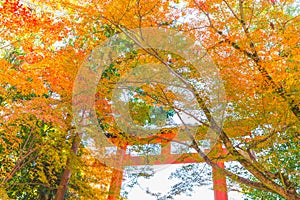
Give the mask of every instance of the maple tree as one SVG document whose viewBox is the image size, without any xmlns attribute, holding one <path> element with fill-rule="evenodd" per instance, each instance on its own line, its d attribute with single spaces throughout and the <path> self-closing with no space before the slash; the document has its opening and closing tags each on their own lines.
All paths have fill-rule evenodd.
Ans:
<svg viewBox="0 0 300 200">
<path fill-rule="evenodd" d="M 206 1 L 202 3 L 192 1 L 185 12 L 198 10 L 203 17 L 198 21 L 188 24 L 176 25 L 182 30 L 190 31 L 192 37 L 201 37 L 201 42 L 208 51 L 217 64 L 225 84 L 229 107 L 227 120 L 223 131 L 217 127 L 212 127 L 215 131 L 219 130 L 220 137 L 231 154 L 254 176 L 256 181 L 244 179 L 228 171 L 222 171 L 233 180 L 257 189 L 276 193 L 288 199 L 297 199 L 297 190 L 296 160 L 286 165 L 286 172 L 282 172 L 272 166 L 280 166 L 280 161 L 275 153 L 253 157 L 252 152 L 273 152 L 277 148 L 267 151 L 275 144 L 282 148 L 280 140 L 283 135 L 293 141 L 296 146 L 298 141 L 299 101 L 297 93 L 299 84 L 298 79 L 298 37 L 295 33 L 299 27 L 297 16 L 292 16 L 288 11 L 292 6 L 286 2 L 275 4 L 262 1 L 258 6 L 250 2 L 235 2 L 223 1 L 221 5 L 213 1 Z M 241 132 L 241 136 L 251 132 L 250 138 L 236 138 L 234 142 L 239 143 L 235 147 L 227 135 L 232 132 Z M 116 24 L 113 20 L 109 20 L 116 26 L 124 28 L 127 22 Z M 214 163 L 202 154 L 210 165 L 218 168 Z M 284 54 L 285 48 L 292 49 L 288 55 Z M 277 164 L 267 163 L 268 159 L 273 160 Z M 209 111 L 205 116 L 211 120 Z M 241 154 L 239 150 L 246 152 L 246 156 Z M 262 34 L 262 37 L 254 37 L 258 34 Z M 271 26 L 266 30 L 266 24 Z M 285 37 L 289 42 L 283 42 Z M 289 177 L 291 169 L 293 175 Z M 237 127 L 235 122 L 240 123 Z M 235 81 L 237 76 L 239 81 Z M 290 84 L 285 83 L 289 80 Z"/>
<path fill-rule="evenodd" d="M 204 36 L 204 45 L 216 60 L 225 84 L 228 100 L 231 104 L 229 113 L 235 114 L 227 118 L 229 127 L 225 127 L 224 135 L 220 136 L 228 149 L 233 147 L 226 138 L 226 132 L 234 131 L 251 132 L 251 139 L 242 139 L 236 140 L 237 148 L 249 153 L 252 162 L 257 169 L 251 170 L 237 157 L 241 156 L 236 154 L 237 160 L 259 180 L 267 184 L 263 179 L 267 178 L 274 187 L 270 187 L 273 192 L 279 194 L 280 187 L 276 189 L 274 182 L 279 181 L 278 185 L 285 188 L 280 195 L 287 199 L 297 199 L 297 193 L 298 187 L 296 183 L 299 178 L 296 174 L 297 168 L 297 154 L 293 153 L 296 157 L 287 161 L 286 153 L 282 149 L 288 146 L 288 151 L 293 152 L 299 141 L 299 94 L 299 74 L 298 70 L 299 66 L 299 42 L 295 33 L 299 28 L 298 14 L 291 15 L 288 10 L 294 7 L 286 2 L 271 4 L 263 0 L 259 6 L 249 1 L 241 1 L 237 2 L 225 1 L 218 7 L 212 2 L 206 2 L 207 8 L 203 8 L 200 3 L 192 2 L 206 17 L 204 24 L 198 27 L 206 25 L 209 31 L 205 28 L 197 30 L 197 34 Z M 236 120 L 242 121 L 239 126 L 230 127 L 230 123 Z M 286 49 L 293 49 L 291 55 L 283 55 Z M 256 158 L 251 157 L 250 149 L 256 151 Z M 290 144 L 285 143 L 281 138 L 289 138 Z M 257 175 L 254 171 L 261 174 Z M 282 155 L 275 154 L 277 152 Z"/>
<path fill-rule="evenodd" d="M 2 182 L 18 181 L 21 176 L 16 174 L 30 172 L 25 181 L 40 180 L 40 186 L 46 184 L 53 198 L 62 199 L 70 194 L 69 198 L 88 195 L 90 191 L 77 188 L 80 186 L 88 188 L 103 177 L 103 184 L 108 187 L 107 180 L 111 172 L 99 163 L 101 170 L 97 171 L 77 163 L 88 163 L 90 157 L 81 155 L 89 153 L 80 143 L 81 133 L 76 132 L 72 124 L 72 111 L 71 106 L 72 88 L 77 71 L 89 51 L 111 36 L 135 28 L 156 27 L 184 32 L 196 41 L 200 42 L 217 66 L 226 90 L 226 118 L 222 127 L 214 122 L 214 117 L 205 92 L 198 94 L 192 81 L 181 81 L 180 87 L 189 86 L 196 97 L 199 109 L 204 111 L 205 120 L 199 119 L 203 131 L 210 129 L 218 134 L 221 142 L 225 145 L 229 156 L 240 163 L 251 177 L 247 178 L 239 176 L 239 170 L 221 169 L 216 163 L 217 157 L 205 155 L 198 147 L 195 137 L 191 145 L 208 164 L 226 175 L 234 182 L 238 182 L 247 194 L 254 195 L 276 194 L 286 199 L 299 199 L 298 169 L 299 123 L 300 118 L 299 95 L 299 35 L 299 13 L 292 1 L 245 1 L 217 0 L 172 2 L 155 0 L 149 1 L 130 0 L 114 1 L 70 1 L 53 1 L 28 1 L 28 7 L 21 6 L 18 1 L 3 1 L 1 8 L 2 23 L 1 38 L 4 46 L 5 58 L 1 60 L 1 105 L 3 109 L 1 127 L 1 159 L 7 159 L 1 178 Z M 112 112 L 110 105 L 113 90 L 120 78 L 139 64 L 146 63 L 160 63 L 174 71 L 188 67 L 190 71 L 184 74 L 176 74 L 184 80 L 199 80 L 200 75 L 194 71 L 197 66 L 188 65 L 179 57 L 172 55 L 172 62 L 168 62 L 168 53 L 153 49 L 143 49 L 138 52 L 127 52 L 109 65 L 102 75 L 96 95 L 98 99 L 96 103 L 98 117 L 108 137 L 122 138 L 122 142 L 128 142 L 130 138 L 121 135 L 114 118 L 106 114 Z M 141 126 L 149 124 L 159 125 L 178 113 L 179 108 L 174 105 L 180 92 L 175 95 L 162 84 L 151 83 L 132 89 L 134 100 L 129 103 L 131 119 Z M 165 116 L 161 119 L 151 120 L 149 113 L 161 112 L 157 116 Z M 96 194 L 99 199 L 107 196 L 101 190 Z M 64 47 L 56 49 L 58 41 L 64 42 Z M 42 9 L 36 15 L 31 13 L 34 8 Z M 22 162 L 26 164 L 32 163 L 30 167 L 19 166 Z M 83 182 L 75 184 L 76 180 L 90 180 L 94 181 Z M 42 186 L 39 194 L 45 193 Z M 21 186 L 11 183 L 14 188 Z M 229 138 L 231 134 L 239 137 Z M 38 176 L 31 177 L 35 171 Z M 130 42 L 137 42 L 132 37 Z"/>
<path fill-rule="evenodd" d="M 1 48 L 0 89 L 1 93 L 0 148 L 0 175 L 0 198 L 35 199 L 54 199 L 61 178 L 61 174 L 66 165 L 68 159 L 72 158 L 69 164 L 73 169 L 74 175 L 70 182 L 70 188 L 67 194 L 70 198 L 95 198 L 100 199 L 105 197 L 106 186 L 109 181 L 105 177 L 110 177 L 111 172 L 104 167 L 99 169 L 99 164 L 88 156 L 88 151 L 84 150 L 83 146 L 79 148 L 80 159 L 72 155 L 70 149 L 74 135 L 70 118 L 72 87 L 77 68 L 84 54 L 83 49 L 68 48 L 68 30 L 62 16 L 58 21 L 54 19 L 55 13 L 42 11 L 30 4 L 23 5 L 20 1 L 8 1 L 1 1 L 0 7 L 1 23 Z M 103 182 L 95 183 L 102 175 Z M 59 42 L 64 44 L 64 48 L 58 46 Z M 78 60 L 72 58 L 77 56 Z"/>
<path fill-rule="evenodd" d="M 210 159 L 206 156 L 194 145 L 193 146 L 206 161 L 210 165 L 220 170 L 233 180 L 252 188 L 278 194 L 286 199 L 297 199 L 297 157 L 289 162 L 282 162 L 274 152 L 284 147 L 282 137 L 290 139 L 284 141 L 292 141 L 292 146 L 289 150 L 293 152 L 298 143 L 299 125 L 299 81 L 298 64 L 299 42 L 297 34 L 299 23 L 297 12 L 291 13 L 293 6 L 290 2 L 283 2 L 271 3 L 263 0 L 259 4 L 249 1 L 219 1 L 207 1 L 203 2 L 191 1 L 188 5 L 174 14 L 175 19 L 183 16 L 188 12 L 192 13 L 198 11 L 200 17 L 189 23 L 181 24 L 175 20 L 168 26 L 189 32 L 194 39 L 201 38 L 201 43 L 218 66 L 225 85 L 228 106 L 227 117 L 223 129 L 215 125 L 211 128 L 218 133 L 222 141 L 231 155 L 249 172 L 254 176 L 254 180 L 244 178 L 227 170 L 222 170 Z M 139 14 L 140 7 L 136 6 L 137 12 L 133 9 L 127 10 L 122 15 L 118 14 L 114 17 L 108 17 L 104 14 L 104 18 L 120 31 L 125 28 L 143 27 L 143 23 L 134 23 L 134 19 L 138 19 L 147 24 Z M 198 103 L 202 105 L 201 109 L 206 110 L 205 115 L 210 122 L 214 121 L 209 110 L 198 98 Z M 250 134 L 250 138 L 244 137 L 229 139 L 229 133 L 243 136 Z M 158 26 L 169 19 L 162 18 L 160 23 L 154 25 Z M 149 20 L 149 26 L 153 26 L 153 21 Z M 283 169 L 275 167 L 284 165 Z M 133 13 L 137 18 L 131 17 Z M 128 20 L 122 21 L 128 16 Z M 255 157 L 252 153 L 257 152 Z M 288 154 L 282 152 L 283 156 Z M 123 19 L 118 19 L 121 15 Z"/>
</svg>

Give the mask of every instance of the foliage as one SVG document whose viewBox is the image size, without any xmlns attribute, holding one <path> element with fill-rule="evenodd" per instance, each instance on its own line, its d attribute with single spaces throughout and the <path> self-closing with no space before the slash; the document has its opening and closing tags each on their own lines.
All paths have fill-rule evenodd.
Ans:
<svg viewBox="0 0 300 200">
<path fill-rule="evenodd" d="M 0 3 L 1 28 L 0 93 L 1 114 L 0 129 L 0 196 L 5 188 L 9 197 L 25 199 L 81 198 L 105 198 L 111 171 L 89 156 L 89 152 L 80 142 L 80 133 L 76 133 L 72 117 L 72 89 L 78 68 L 92 49 L 111 36 L 131 29 L 148 27 L 165 28 L 187 34 L 202 45 L 217 66 L 225 87 L 227 105 L 224 124 L 220 127 L 213 123 L 211 103 L 206 93 L 212 90 L 208 87 L 195 92 L 197 84 L 201 83 L 201 73 L 195 71 L 196 66 L 192 66 L 177 55 L 172 55 L 172 61 L 168 61 L 168 53 L 155 50 L 128 51 L 121 46 L 117 51 L 124 53 L 105 68 L 98 86 L 95 101 L 98 118 L 103 129 L 114 137 L 123 137 L 115 121 L 111 108 L 112 92 L 127 73 L 143 63 L 162 64 L 184 80 L 178 85 L 190 87 L 205 119 L 195 115 L 203 130 L 209 128 L 217 134 L 228 151 L 228 156 L 239 162 L 251 177 L 242 177 L 239 170 L 219 169 L 233 181 L 237 182 L 246 194 L 253 198 L 260 196 L 271 198 L 299 199 L 299 122 L 300 118 L 299 71 L 299 11 L 293 1 L 212 0 L 200 1 L 195 0 L 179 1 L 142 0 L 98 1 L 72 0 L 26 1 L 23 6 L 18 0 L 5 0 Z M 148 125 L 163 126 L 176 115 L 181 107 L 174 103 L 184 101 L 184 92 L 174 92 L 165 84 L 149 83 L 138 87 L 131 88 L 132 98 L 128 105 L 133 122 L 142 127 Z M 208 164 L 217 169 L 214 157 L 206 156 L 197 145 L 198 141 L 194 138 L 191 145 Z M 184 182 L 195 181 L 189 178 L 186 167 L 178 174 Z M 101 186 L 99 190 L 93 188 L 98 180 Z M 174 187 L 170 194 L 175 195 L 178 188 Z M 164 117 L 151 119 L 150 114 Z M 123 41 L 125 46 L 135 41 Z M 184 69 L 188 69 L 188 73 L 183 73 Z M 68 188 L 68 193 L 62 190 Z"/>
<path fill-rule="evenodd" d="M 69 32 L 63 17 L 55 20 L 55 13 L 39 11 L 39 8 L 31 5 L 23 5 L 18 1 L 1 1 L 0 13 L 1 17 L 1 45 L 0 92 L 1 99 L 0 142 L 0 181 L 1 195 L 16 199 L 54 199 L 64 169 L 68 159 L 72 157 L 72 161 L 69 167 L 73 166 L 75 175 L 70 182 L 70 188 L 66 196 L 77 199 L 82 197 L 101 199 L 105 194 L 109 180 L 103 177 L 103 182 L 97 182 L 101 187 L 97 189 L 92 184 L 102 176 L 110 177 L 110 171 L 103 167 L 95 172 L 95 164 L 87 163 L 89 153 L 81 146 L 79 150 L 80 158 L 73 156 L 70 150 L 74 136 L 71 114 L 71 106 L 72 86 L 79 64 L 84 58 L 84 53 L 81 49 L 70 48 L 68 37 Z M 63 43 L 63 47 L 58 47 L 57 43 Z M 93 171 L 93 176 L 86 176 Z M 102 167 L 98 164 L 97 169 Z"/>
</svg>

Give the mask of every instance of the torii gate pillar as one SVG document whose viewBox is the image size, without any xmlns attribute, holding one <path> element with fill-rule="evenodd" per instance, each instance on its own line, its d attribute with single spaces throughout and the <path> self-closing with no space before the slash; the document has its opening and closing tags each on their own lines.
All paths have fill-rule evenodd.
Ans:
<svg viewBox="0 0 300 200">
<path fill-rule="evenodd" d="M 228 200 L 227 186 L 226 181 L 226 176 L 217 170 L 213 169 L 212 170 L 213 174 L 213 178 L 214 194 L 214 199 L 217 200 Z M 224 169 L 224 162 L 217 162 L 217 165 L 223 169 Z"/>
</svg>

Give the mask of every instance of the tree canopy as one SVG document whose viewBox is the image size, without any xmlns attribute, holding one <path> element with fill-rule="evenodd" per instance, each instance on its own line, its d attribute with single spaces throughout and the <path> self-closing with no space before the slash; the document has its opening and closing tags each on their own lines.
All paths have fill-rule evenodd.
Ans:
<svg viewBox="0 0 300 200">
<path fill-rule="evenodd" d="M 300 79 L 299 2 L 290 0 L 197 0 L 175 1 L 151 0 L 120 0 L 116 1 L 96 0 L 87 1 L 59 0 L 36 1 L 2 0 L 0 4 L 0 138 L 0 199 L 107 199 L 113 168 L 94 156 L 93 149 L 88 148 L 89 140 L 82 142 L 87 133 L 78 129 L 78 118 L 95 115 L 102 132 L 109 141 L 119 141 L 115 145 L 123 146 L 145 142 L 145 131 L 151 132 L 148 139 L 155 135 L 170 142 L 179 129 L 189 130 L 191 118 L 197 126 L 196 133 L 191 135 L 188 131 L 184 132 L 190 143 L 182 144 L 194 149 L 206 163 L 227 176 L 247 196 L 252 199 L 263 197 L 267 199 L 300 199 L 299 177 Z M 207 139 L 210 132 L 214 137 L 214 144 L 226 147 L 226 155 L 206 153 L 200 148 L 200 140 Z M 201 173 L 195 164 L 172 173 L 172 177 L 178 177 L 192 188 L 195 180 L 190 177 L 195 173 Z M 95 113 L 86 108 L 74 113 L 74 101 L 77 83 L 83 87 L 80 101 L 87 104 L 92 100 L 95 107 Z M 238 166 L 222 169 L 216 164 L 223 156 L 238 162 Z M 188 191 L 177 183 L 164 198 Z M 104 59 L 99 49 L 105 44 L 115 50 Z M 164 46 L 168 40 L 167 34 L 172 37 L 169 44 L 174 44 L 173 38 L 183 38 L 171 47 Z M 83 88 L 97 80 L 94 92 Z M 87 68 L 88 77 L 79 77 L 83 66 Z M 201 62 L 202 67 L 194 64 L 192 60 L 210 58 Z M 161 36 L 149 34 L 151 29 L 160 30 Z M 190 51 L 194 57 L 187 58 L 183 55 Z M 89 82 L 89 77 L 98 78 Z M 87 120 L 86 125 L 93 124 Z"/>
</svg>

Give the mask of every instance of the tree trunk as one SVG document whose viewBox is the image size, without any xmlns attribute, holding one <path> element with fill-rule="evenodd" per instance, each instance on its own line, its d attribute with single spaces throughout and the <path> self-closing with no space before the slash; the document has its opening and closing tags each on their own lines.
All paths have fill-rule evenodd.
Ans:
<svg viewBox="0 0 300 200">
<path fill-rule="evenodd" d="M 71 176 L 71 158 L 68 158 L 67 160 L 66 167 L 64 171 L 58 188 L 57 191 L 55 198 L 55 200 L 64 200 L 65 195 L 67 191 L 69 180 Z M 73 141 L 71 149 L 71 153 L 75 154 L 76 156 L 79 148 L 80 142 L 80 137 L 77 133 Z"/>
</svg>

